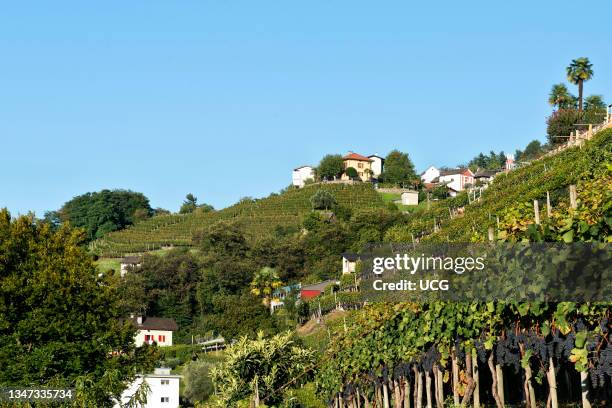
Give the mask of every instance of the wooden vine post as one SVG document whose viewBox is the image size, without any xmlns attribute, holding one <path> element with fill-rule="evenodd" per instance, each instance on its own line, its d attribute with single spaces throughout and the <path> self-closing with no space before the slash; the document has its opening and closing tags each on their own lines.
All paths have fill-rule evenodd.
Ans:
<svg viewBox="0 0 612 408">
<path fill-rule="evenodd" d="M 472 359 L 472 376 L 474 381 L 473 402 L 473 408 L 480 408 L 480 387 L 478 365 L 477 355 L 474 352 L 471 357 Z"/>
<path fill-rule="evenodd" d="M 547 372 L 547 376 L 549 387 L 549 395 L 551 403 L 551 408 L 558 408 L 558 404 L 557 387 L 555 369 L 554 362 L 552 356 L 549 359 L 549 368 Z"/>
<path fill-rule="evenodd" d="M 431 387 L 431 378 L 430 371 L 426 371 L 425 374 L 425 388 L 426 394 L 427 408 L 433 408 L 432 400 Z"/>
<path fill-rule="evenodd" d="M 503 371 L 502 367 L 500 364 L 496 364 L 495 367 L 497 383 L 497 391 L 502 408 L 503 407 L 505 406 L 504 380 Z"/>
<path fill-rule="evenodd" d="M 539 203 L 537 199 L 533 201 L 534 212 L 535 218 L 535 223 L 538 225 L 540 225 L 540 220 L 539 207 Z"/>
<path fill-rule="evenodd" d="M 547 197 L 546 201 L 547 211 L 547 216 L 549 219 L 552 215 L 552 210 L 550 200 L 550 194 L 548 190 L 546 193 Z"/>
<path fill-rule="evenodd" d="M 588 398 L 588 390 L 589 392 L 588 383 L 588 372 L 586 371 L 581 371 L 580 373 L 581 389 L 582 407 L 585 408 L 591 408 L 591 404 Z"/>
<path fill-rule="evenodd" d="M 452 373 L 453 400 L 455 406 L 459 406 L 460 403 L 458 386 L 459 382 L 459 370 L 456 353 L 454 348 L 451 353 Z"/>
<path fill-rule="evenodd" d="M 576 187 L 575 185 L 571 185 L 569 186 L 570 204 L 571 208 L 576 209 L 577 207 L 577 194 Z"/>
<path fill-rule="evenodd" d="M 503 403 L 500 398 L 498 391 L 499 389 L 498 382 L 498 378 L 496 372 L 496 368 L 494 364 L 494 355 L 493 351 L 491 351 L 487 361 L 492 378 L 493 379 L 492 384 L 492 389 L 491 387 L 492 394 L 496 403 L 497 408 L 503 408 Z"/>
</svg>

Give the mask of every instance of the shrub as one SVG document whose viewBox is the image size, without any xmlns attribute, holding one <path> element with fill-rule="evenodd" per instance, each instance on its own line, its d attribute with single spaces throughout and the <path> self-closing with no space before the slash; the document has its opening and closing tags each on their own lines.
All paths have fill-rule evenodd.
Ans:
<svg viewBox="0 0 612 408">
<path fill-rule="evenodd" d="M 567 141 L 568 140 L 562 136 L 568 136 L 576 130 L 575 126 L 580 120 L 580 113 L 574 109 L 559 109 L 552 114 L 547 120 L 547 136 L 550 144 L 559 144 Z"/>
<path fill-rule="evenodd" d="M 324 190 L 318 190 L 310 199 L 313 209 L 323 209 L 327 210 L 332 208 L 336 203 L 334 196 L 330 193 Z"/>
<path fill-rule="evenodd" d="M 358 173 L 356 169 L 352 167 L 348 167 L 345 172 L 348 177 L 352 180 L 357 178 L 358 177 Z"/>
</svg>

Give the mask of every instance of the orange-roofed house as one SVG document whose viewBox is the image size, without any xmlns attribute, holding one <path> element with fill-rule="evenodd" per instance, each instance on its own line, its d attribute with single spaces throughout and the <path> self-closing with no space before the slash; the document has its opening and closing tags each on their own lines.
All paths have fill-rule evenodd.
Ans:
<svg viewBox="0 0 612 408">
<path fill-rule="evenodd" d="M 372 168 L 372 164 L 373 160 L 367 157 L 353 152 L 349 152 L 348 154 L 343 157 L 343 161 L 345 172 L 349 167 L 353 167 L 356 170 L 359 177 L 362 181 L 367 181 L 371 180 L 373 173 Z M 349 180 L 349 177 L 344 172 L 341 179 L 345 180 Z"/>
</svg>

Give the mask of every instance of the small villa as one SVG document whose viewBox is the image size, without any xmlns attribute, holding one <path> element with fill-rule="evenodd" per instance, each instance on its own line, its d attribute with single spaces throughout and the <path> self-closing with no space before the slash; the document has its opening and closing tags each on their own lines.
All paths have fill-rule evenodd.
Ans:
<svg viewBox="0 0 612 408">
<path fill-rule="evenodd" d="M 136 327 L 137 331 L 135 339 L 135 343 L 137 347 L 147 344 L 151 345 L 155 343 L 158 347 L 172 346 L 173 342 L 173 332 L 177 331 L 178 327 L 175 321 L 169 318 L 139 316 L 131 316 L 128 320 Z"/>
<path fill-rule="evenodd" d="M 128 273 L 129 268 L 133 268 L 141 266 L 142 261 L 140 256 L 127 256 L 123 258 L 122 258 L 120 262 L 120 276 L 123 277 Z"/>
</svg>

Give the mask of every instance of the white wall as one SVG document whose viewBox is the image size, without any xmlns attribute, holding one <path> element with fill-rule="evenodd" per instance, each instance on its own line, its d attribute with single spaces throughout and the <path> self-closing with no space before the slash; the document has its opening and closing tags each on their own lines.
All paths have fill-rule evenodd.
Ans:
<svg viewBox="0 0 612 408">
<path fill-rule="evenodd" d="M 434 166 L 430 166 L 423 174 L 421 177 L 422 181 L 426 183 L 431 183 L 431 181 L 440 175 L 440 171 L 436 168 Z"/>
<path fill-rule="evenodd" d="M 147 400 L 146 404 L 142 405 L 142 408 L 179 408 L 179 394 L 180 376 L 167 374 L 151 374 L 144 376 L 145 380 L 150 389 L 147 395 Z M 123 404 L 127 403 L 136 392 L 143 382 L 143 377 L 139 375 L 134 382 L 122 393 L 121 400 Z M 162 402 L 162 397 L 168 398 L 169 402 Z M 119 407 L 119 403 L 115 403 L 115 408 Z M 167 384 L 162 384 L 162 380 L 167 381 Z"/>
<path fill-rule="evenodd" d="M 401 201 L 403 205 L 418 205 L 418 197 L 419 193 L 415 191 L 413 192 L 405 192 L 401 194 Z"/>
<path fill-rule="evenodd" d="M 355 272 L 356 266 L 356 262 L 349 261 L 348 259 L 343 257 L 343 274 L 346 274 Z"/>
<path fill-rule="evenodd" d="M 382 172 L 382 159 L 378 157 L 374 156 L 372 156 L 368 157 L 372 160 L 371 167 L 372 172 L 374 177 L 379 177 Z"/>
<path fill-rule="evenodd" d="M 172 331 L 162 330 L 138 330 L 135 339 L 135 343 L 137 347 L 142 346 L 145 342 L 145 335 L 154 335 L 154 340 L 158 346 L 172 346 Z M 160 335 L 165 336 L 165 341 L 160 341 L 159 338 Z"/>
<path fill-rule="evenodd" d="M 465 189 L 465 184 L 469 184 L 473 185 L 474 181 L 473 177 L 469 176 L 466 176 L 462 174 L 452 174 L 454 175 L 439 176 L 440 183 L 447 183 L 447 185 L 457 191 L 461 191 Z"/>
<path fill-rule="evenodd" d="M 314 179 L 314 168 L 310 166 L 305 166 L 300 168 L 293 170 L 292 175 L 292 185 L 299 187 L 303 187 L 306 180 L 310 179 Z"/>
</svg>

